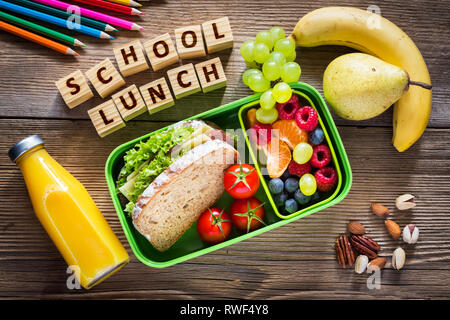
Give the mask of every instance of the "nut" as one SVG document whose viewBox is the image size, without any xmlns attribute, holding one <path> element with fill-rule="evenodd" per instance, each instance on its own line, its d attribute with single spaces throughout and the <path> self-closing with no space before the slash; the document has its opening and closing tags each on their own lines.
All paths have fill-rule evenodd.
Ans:
<svg viewBox="0 0 450 320">
<path fill-rule="evenodd" d="M 410 194 L 404 194 L 396 198 L 396 207 L 400 210 L 405 210 L 410 209 L 416 206 L 415 202 L 414 198 L 415 199 L 414 195 Z"/>
<path fill-rule="evenodd" d="M 359 274 L 363 273 L 367 268 L 369 261 L 368 257 L 365 255 L 359 255 L 356 260 L 355 263 L 355 272 Z"/>
<path fill-rule="evenodd" d="M 371 208 L 374 214 L 380 217 L 387 217 L 390 213 L 389 209 L 383 205 L 378 203 L 372 203 L 371 206 Z"/>
<path fill-rule="evenodd" d="M 409 224 L 405 226 L 403 230 L 403 241 L 409 244 L 414 244 L 418 241 L 419 233 L 419 228 L 412 224 Z"/>
<path fill-rule="evenodd" d="M 347 265 L 351 267 L 354 264 L 355 260 L 354 254 L 351 246 L 347 236 L 345 235 L 340 235 L 336 240 L 335 246 L 337 259 L 339 264 L 342 268 L 346 268 Z"/>
<path fill-rule="evenodd" d="M 389 233 L 394 239 L 398 239 L 400 237 L 401 233 L 401 229 L 400 227 L 397 223 L 392 220 L 386 220 L 385 223 L 386 228 Z"/>
<path fill-rule="evenodd" d="M 352 234 L 358 235 L 362 235 L 366 232 L 364 227 L 361 223 L 354 221 L 350 222 L 349 222 L 347 226 L 348 231 Z"/>
<path fill-rule="evenodd" d="M 398 270 L 402 269 L 405 263 L 406 255 L 405 256 L 405 251 L 401 248 L 400 247 L 395 250 L 394 250 L 392 258 L 392 267 L 397 270 Z"/>
<path fill-rule="evenodd" d="M 373 259 L 377 257 L 377 253 L 380 249 L 380 247 L 376 241 L 375 241 L 371 238 L 367 236 L 361 235 L 352 235 L 350 239 L 350 242 L 353 248 L 359 253 L 363 255 L 366 255 L 369 259 Z"/>
<path fill-rule="evenodd" d="M 386 258 L 382 257 L 378 257 L 372 260 L 371 260 L 367 266 L 367 269 L 373 272 L 374 271 L 380 270 L 383 269 L 386 263 Z"/>
</svg>

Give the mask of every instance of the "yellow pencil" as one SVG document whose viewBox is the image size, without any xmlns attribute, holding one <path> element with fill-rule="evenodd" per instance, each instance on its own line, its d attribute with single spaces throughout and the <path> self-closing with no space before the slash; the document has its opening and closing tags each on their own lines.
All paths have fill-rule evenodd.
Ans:
<svg viewBox="0 0 450 320">
<path fill-rule="evenodd" d="M 107 1 L 117 3 L 124 5 L 125 5 L 133 7 L 139 7 L 143 6 L 139 3 L 133 0 L 105 0 Z"/>
</svg>

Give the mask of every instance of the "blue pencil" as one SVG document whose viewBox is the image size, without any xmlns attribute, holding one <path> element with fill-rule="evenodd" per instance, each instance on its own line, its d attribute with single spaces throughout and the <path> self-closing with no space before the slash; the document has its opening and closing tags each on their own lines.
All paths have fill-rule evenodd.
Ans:
<svg viewBox="0 0 450 320">
<path fill-rule="evenodd" d="M 113 39 L 115 38 L 106 33 L 100 30 L 79 24 L 47 14 L 7 2 L 0 0 L 0 8 L 1 8 L 21 14 L 40 20 L 72 30 L 92 36 L 98 38 L 109 39 Z"/>
</svg>

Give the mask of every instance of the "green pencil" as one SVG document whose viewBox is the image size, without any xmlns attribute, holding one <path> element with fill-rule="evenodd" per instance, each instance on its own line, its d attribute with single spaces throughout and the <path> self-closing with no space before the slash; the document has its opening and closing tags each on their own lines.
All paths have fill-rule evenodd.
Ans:
<svg viewBox="0 0 450 320">
<path fill-rule="evenodd" d="M 5 0 L 5 1 L 17 4 L 25 7 L 52 15 L 61 18 L 65 19 L 72 18 L 73 14 L 71 13 L 38 3 L 27 0 Z M 77 16 L 80 20 L 79 24 L 95 28 L 104 31 L 118 31 L 117 29 L 106 23 L 82 16 Z"/>
<path fill-rule="evenodd" d="M 62 41 L 71 45 L 85 47 L 86 45 L 77 39 L 62 33 L 53 30 L 40 25 L 34 23 L 20 18 L 1 11 L 0 12 L 0 19 L 6 20 L 15 24 L 37 32 L 41 34 L 45 35 L 54 39 Z"/>
</svg>

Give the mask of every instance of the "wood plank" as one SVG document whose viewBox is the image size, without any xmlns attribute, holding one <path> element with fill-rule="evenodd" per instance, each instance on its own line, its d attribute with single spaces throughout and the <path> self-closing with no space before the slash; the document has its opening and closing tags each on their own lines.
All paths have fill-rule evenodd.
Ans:
<svg viewBox="0 0 450 320">
<path fill-rule="evenodd" d="M 168 124 L 142 121 L 130 121 L 125 128 L 102 139 L 97 136 L 89 120 L 30 120 L 0 119 L 0 147 L 3 151 L 0 163 L 0 284 L 0 298 L 128 298 L 147 299 L 184 298 L 188 299 L 209 298 L 291 299 L 308 298 L 374 298 L 389 299 L 412 298 L 448 298 L 450 294 L 450 217 L 447 212 L 450 205 L 450 152 L 449 129 L 428 129 L 421 140 L 405 153 L 398 154 L 390 144 L 390 129 L 369 127 L 361 128 L 342 126 L 339 131 L 346 147 L 353 171 L 354 183 L 349 195 L 340 204 L 256 237 L 169 268 L 157 269 L 146 267 L 134 257 L 122 231 L 109 196 L 104 176 L 104 164 L 110 152 L 119 144 Z M 83 183 L 130 254 L 132 262 L 116 275 L 89 291 L 66 289 L 66 266 L 35 217 L 19 170 L 7 159 L 6 150 L 20 138 L 37 132 L 45 139 L 47 151 Z M 397 246 L 401 245 L 407 252 L 406 268 L 399 272 L 389 268 L 382 271 L 381 290 L 369 290 L 366 285 L 369 274 L 357 275 L 351 270 L 340 270 L 336 262 L 333 245 L 336 236 L 344 231 L 348 220 L 358 220 L 364 224 L 368 232 L 382 247 L 381 255 L 388 257 Z M 420 229 L 420 238 L 415 246 L 407 247 L 399 241 L 391 239 L 385 230 L 382 221 L 370 212 L 369 205 L 371 200 L 382 202 L 392 209 L 392 218 L 402 226 L 414 222 Z M 395 197 L 407 191 L 417 195 L 417 207 L 410 212 L 400 212 L 394 209 Z"/>
<path fill-rule="evenodd" d="M 292 30 L 299 17 L 314 9 L 324 6 L 337 5 L 355 6 L 363 9 L 367 7 L 357 0 L 331 1 L 321 0 L 309 3 L 294 1 L 239 1 L 231 5 L 226 1 L 205 0 L 201 1 L 165 2 L 161 5 L 150 2 L 141 9 L 148 15 L 159 19 L 142 18 L 138 22 L 147 29 L 143 32 L 121 31 L 118 38 L 112 41 L 98 41 L 86 36 L 76 36 L 90 46 L 81 52 L 83 56 L 76 58 L 63 56 L 6 33 L 0 33 L 1 49 L 0 102 L 0 117 L 38 117 L 88 119 L 87 110 L 103 102 L 98 96 L 73 110 L 68 110 L 53 83 L 57 79 L 78 69 L 85 71 L 106 58 L 114 59 L 112 48 L 138 38 L 143 42 L 168 31 L 174 38 L 174 29 L 183 25 L 198 24 L 211 19 L 228 16 L 232 26 L 235 44 L 233 49 L 206 56 L 205 60 L 219 56 L 224 65 L 226 74 L 229 82 L 228 87 L 209 94 L 198 93 L 179 101 L 175 107 L 150 116 L 142 115 L 138 119 L 151 119 L 155 121 L 176 121 L 231 101 L 249 95 L 251 91 L 242 84 L 241 75 L 246 67 L 239 55 L 239 47 L 242 42 L 254 37 L 258 31 L 269 28 L 274 25 L 282 25 L 287 31 Z M 449 75 L 448 60 L 450 29 L 449 19 L 444 13 L 448 11 L 449 0 L 433 2 L 426 0 L 396 2 L 385 0 L 377 1 L 382 15 L 399 25 L 416 43 L 428 63 L 433 84 L 433 109 L 430 123 L 430 127 L 450 127 L 450 113 L 446 112 L 450 99 L 446 91 Z M 297 60 L 302 66 L 302 80 L 321 90 L 322 76 L 323 70 L 332 59 L 351 50 L 346 48 L 331 47 L 303 48 L 297 50 Z M 166 69 L 155 72 L 148 70 L 127 78 L 127 85 L 135 83 L 139 86 L 164 76 Z M 357 125 L 391 126 L 392 112 L 389 111 L 375 119 L 358 123 Z M 355 124 L 337 119 L 339 124 Z M 196 63 L 198 59 L 185 61 Z"/>
</svg>

